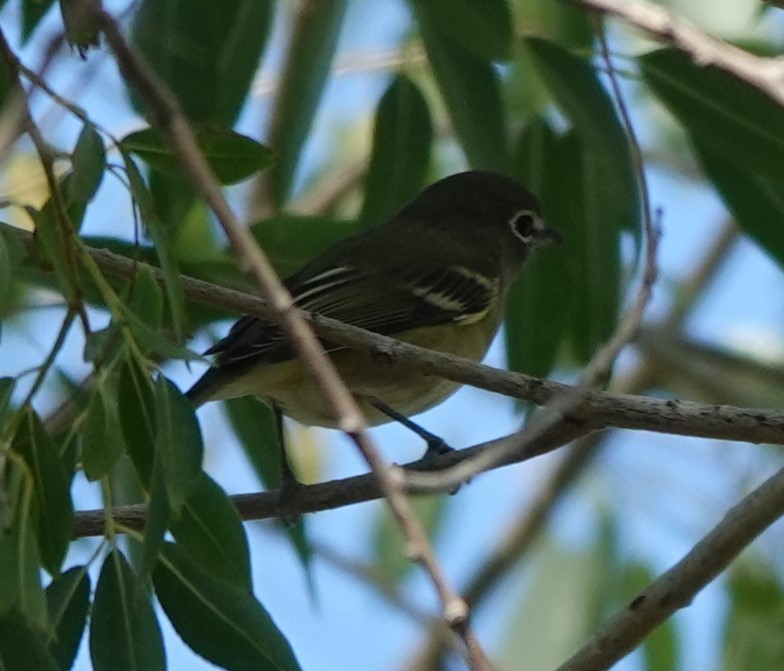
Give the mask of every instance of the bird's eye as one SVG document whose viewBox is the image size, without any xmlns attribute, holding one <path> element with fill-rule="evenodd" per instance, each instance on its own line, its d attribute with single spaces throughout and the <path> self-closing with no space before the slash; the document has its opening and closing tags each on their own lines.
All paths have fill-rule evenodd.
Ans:
<svg viewBox="0 0 784 671">
<path fill-rule="evenodd" d="M 536 230 L 536 226 L 539 219 L 535 212 L 528 210 L 521 210 L 512 217 L 509 222 L 513 232 L 516 236 L 525 242 L 529 240 Z"/>
</svg>

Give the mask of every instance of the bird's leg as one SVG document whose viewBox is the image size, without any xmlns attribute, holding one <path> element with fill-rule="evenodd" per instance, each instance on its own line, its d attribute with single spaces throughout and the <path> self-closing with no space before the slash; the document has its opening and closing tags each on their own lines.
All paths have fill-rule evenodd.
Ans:
<svg viewBox="0 0 784 671">
<path fill-rule="evenodd" d="M 430 459 L 453 450 L 442 438 L 428 431 L 404 415 L 398 412 L 377 398 L 368 396 L 363 396 L 363 398 L 381 412 L 409 429 L 425 440 L 427 445 L 427 449 L 422 461 L 426 462 Z"/>
<path fill-rule="evenodd" d="M 272 406 L 275 418 L 276 434 L 277 432 L 280 467 L 280 494 L 278 504 L 281 509 L 285 511 L 287 505 L 295 500 L 299 491 L 302 486 L 293 469 L 289 460 L 285 442 L 285 437 L 283 423 L 283 414 L 279 406 L 275 405 Z M 294 524 L 300 515 L 289 515 L 283 514 L 281 519 L 288 524 Z"/>
</svg>

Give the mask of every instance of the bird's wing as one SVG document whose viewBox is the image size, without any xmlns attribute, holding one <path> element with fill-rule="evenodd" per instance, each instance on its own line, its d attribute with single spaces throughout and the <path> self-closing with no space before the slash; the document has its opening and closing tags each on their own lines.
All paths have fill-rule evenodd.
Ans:
<svg viewBox="0 0 784 671">
<path fill-rule="evenodd" d="M 286 282 L 298 308 L 328 317 L 378 333 L 388 335 L 399 334 L 418 327 L 450 322 L 471 323 L 479 320 L 487 313 L 499 292 L 499 281 L 459 265 L 445 265 L 431 268 L 424 273 L 414 274 L 402 269 L 395 272 L 375 273 L 373 268 L 360 268 L 336 263 L 328 264 L 296 274 Z M 227 336 L 208 350 L 206 354 L 218 354 L 217 365 L 224 365 L 252 357 L 261 357 L 271 362 L 287 360 L 292 353 L 280 328 L 270 321 L 246 315 L 235 323 Z M 324 343 L 328 349 L 339 349 L 334 345 Z"/>
</svg>

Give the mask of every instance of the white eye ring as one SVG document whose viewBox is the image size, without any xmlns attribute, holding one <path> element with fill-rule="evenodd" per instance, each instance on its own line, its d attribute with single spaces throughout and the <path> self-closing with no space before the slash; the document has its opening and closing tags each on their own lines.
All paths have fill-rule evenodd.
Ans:
<svg viewBox="0 0 784 671">
<path fill-rule="evenodd" d="M 541 229 L 542 225 L 541 219 L 536 212 L 528 209 L 524 209 L 517 212 L 511 217 L 508 223 L 514 235 L 525 243 L 530 242 Z"/>
</svg>

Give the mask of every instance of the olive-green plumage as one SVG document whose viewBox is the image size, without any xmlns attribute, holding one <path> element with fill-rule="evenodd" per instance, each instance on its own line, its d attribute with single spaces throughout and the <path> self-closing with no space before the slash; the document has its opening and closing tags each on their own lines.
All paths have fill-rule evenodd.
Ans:
<svg viewBox="0 0 784 671">
<path fill-rule="evenodd" d="M 539 201 L 516 180 L 493 172 L 471 171 L 445 178 L 429 187 L 385 223 L 336 244 L 284 281 L 299 308 L 422 346 L 476 360 L 482 359 L 501 323 L 506 292 L 533 248 L 558 241 L 558 235 L 542 223 Z M 206 353 L 217 354 L 215 363 L 187 394 L 197 405 L 212 400 L 254 395 L 280 409 L 286 415 L 309 425 L 335 427 L 334 421 L 320 393 L 291 350 L 278 326 L 267 320 L 243 316 L 226 336 Z M 371 354 L 326 344 L 336 367 L 373 425 L 391 420 L 371 399 L 408 417 L 440 403 L 459 387 L 456 383 L 420 373 L 414 368 L 390 367 Z"/>
</svg>

